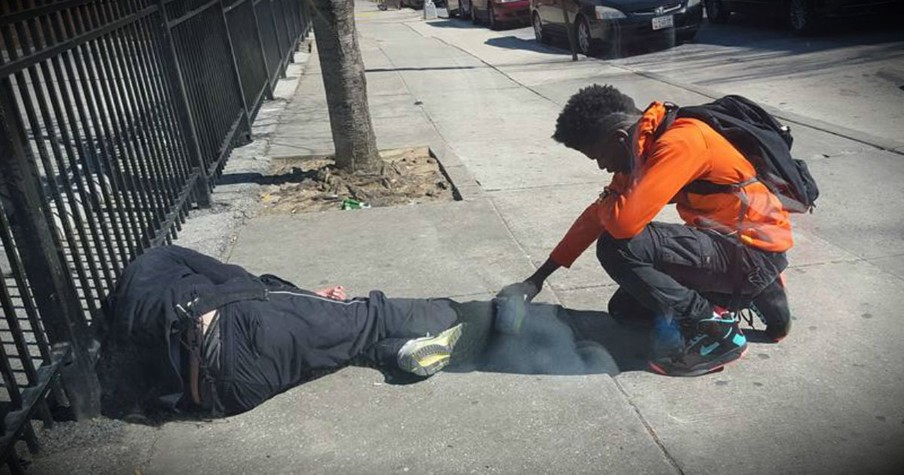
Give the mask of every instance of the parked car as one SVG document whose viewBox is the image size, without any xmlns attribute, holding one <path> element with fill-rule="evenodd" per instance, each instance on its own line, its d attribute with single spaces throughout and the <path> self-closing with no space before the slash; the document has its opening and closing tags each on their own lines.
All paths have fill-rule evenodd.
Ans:
<svg viewBox="0 0 904 475">
<path fill-rule="evenodd" d="M 447 7 L 448 16 L 451 18 L 459 17 L 465 19 L 470 19 L 472 16 L 471 12 L 472 10 L 470 0 L 447 0 Z"/>
<path fill-rule="evenodd" d="M 471 0 L 470 3 L 472 21 L 476 24 L 484 20 L 491 29 L 496 29 L 504 23 L 522 22 L 526 24 L 529 20 L 530 16 L 530 0 Z"/>
<path fill-rule="evenodd" d="M 732 12 L 738 12 L 760 14 L 765 12 L 784 16 L 792 31 L 796 34 L 805 34 L 812 33 L 823 19 L 875 15 L 902 14 L 902 2 L 898 0 L 704 0 L 708 20 L 713 23 L 725 23 Z"/>
<path fill-rule="evenodd" d="M 679 41 L 688 41 L 694 37 L 702 20 L 703 7 L 700 0 L 531 0 L 531 20 L 537 41 L 548 43 L 552 36 L 568 37 L 563 6 L 575 35 L 576 45 L 579 52 L 585 55 L 591 55 L 601 51 L 605 47 L 621 42 L 636 41 L 673 33 Z"/>
<path fill-rule="evenodd" d="M 400 4 L 400 8 L 408 7 L 417 10 L 423 8 L 425 1 L 423 0 L 399 0 Z"/>
</svg>

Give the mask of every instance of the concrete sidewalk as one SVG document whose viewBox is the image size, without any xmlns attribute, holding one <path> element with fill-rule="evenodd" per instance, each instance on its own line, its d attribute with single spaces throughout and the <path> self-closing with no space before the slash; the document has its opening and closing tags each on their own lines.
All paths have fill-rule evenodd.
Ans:
<svg viewBox="0 0 904 475">
<path fill-rule="evenodd" d="M 779 345 L 752 343 L 747 357 L 718 374 L 688 379 L 662 377 L 638 369 L 642 356 L 625 344 L 604 309 L 615 287 L 589 251 L 571 269 L 556 273 L 538 299 L 549 322 L 566 321 L 564 334 L 597 342 L 614 364 L 598 374 L 574 375 L 574 371 L 446 372 L 415 385 L 388 385 L 376 370 L 349 368 L 282 394 L 249 413 L 219 421 L 170 423 L 156 429 L 124 423 L 110 436 L 130 454 L 100 469 L 161 473 L 897 473 L 904 461 L 904 379 L 903 328 L 898 322 L 904 291 L 904 218 L 892 204 L 904 202 L 904 160 L 898 155 L 801 125 L 795 129 L 797 155 L 808 158 L 823 194 L 815 214 L 797 217 L 791 268 L 786 272 L 795 320 L 791 336 Z M 461 300 L 487 300 L 503 285 L 523 279 L 539 266 L 570 225 L 608 179 L 588 160 L 549 139 L 561 106 L 581 85 L 612 83 L 642 103 L 663 99 L 685 104 L 706 101 L 703 95 L 593 59 L 575 62 L 540 45 L 511 48 L 507 35 L 455 21 L 424 22 L 411 10 L 379 12 L 372 3 L 355 3 L 371 108 L 380 148 L 430 145 L 465 198 L 458 202 L 318 214 L 255 217 L 243 223 L 222 255 L 254 272 L 276 273 L 306 288 L 343 283 L 354 296 L 378 288 L 395 297 L 451 297 Z M 333 151 L 323 89 L 315 56 L 270 134 L 266 157 L 300 156 Z M 36 468 L 56 469 L 52 457 L 36 461 Z M 574 351 L 573 342 L 546 342 Z M 669 209 L 659 219 L 678 219 Z"/>
<path fill-rule="evenodd" d="M 437 411 L 420 417 L 403 410 L 389 416 L 398 421 L 394 431 L 375 424 L 342 426 L 358 435 L 334 447 L 351 465 L 332 467 L 374 472 L 399 470 L 394 451 L 354 456 L 357 445 L 397 437 L 384 448 L 419 446 L 424 456 L 410 468 L 433 472 L 501 471 L 703 473 L 891 470 L 904 434 L 900 355 L 875 349 L 894 347 L 904 333 L 894 321 L 904 278 L 902 217 L 881 212 L 870 203 L 901 202 L 904 193 L 894 180 L 904 176 L 902 157 L 805 127 L 796 127 L 796 153 L 808 157 L 825 193 L 816 215 L 799 217 L 789 281 L 796 317 L 794 334 L 782 345 L 753 344 L 747 358 L 717 375 L 688 380 L 665 378 L 638 371 L 583 377 L 553 375 L 443 374 L 427 383 L 398 392 L 394 400 L 401 406 L 421 407 L 424 388 L 437 383 L 460 397 L 437 397 Z M 373 13 L 359 2 L 359 29 L 380 148 L 426 144 L 437 150 L 444 165 L 463 166 L 483 191 L 459 203 L 308 216 L 258 218 L 245 227 L 230 259 L 259 271 L 275 271 L 308 286 L 341 282 L 359 294 L 378 287 L 395 296 L 485 298 L 507 283 L 525 278 L 540 263 L 605 180 L 591 162 L 549 140 L 563 102 L 580 87 L 595 82 L 615 84 L 644 104 L 657 98 L 692 104 L 708 98 L 592 59 L 574 64 L 541 48 L 499 48 L 501 33 L 448 21 L 423 23 L 415 13 Z M 314 70 L 309 71 L 281 123 L 271 155 L 294 155 L 331 150 L 324 107 L 310 107 L 323 99 Z M 594 310 L 603 321 L 605 305 L 614 288 L 589 251 L 571 270 L 556 273 L 541 300 L 576 310 Z M 353 405 L 377 375 L 352 370 L 356 383 L 335 384 L 327 399 Z M 507 409 L 491 417 L 480 409 L 486 405 Z M 464 451 L 435 449 L 446 443 Z M 298 394 L 298 403 L 307 407 L 313 403 Z M 360 410 L 384 412 L 387 408 L 367 407 Z M 266 247 L 285 251 L 261 253 Z"/>
</svg>

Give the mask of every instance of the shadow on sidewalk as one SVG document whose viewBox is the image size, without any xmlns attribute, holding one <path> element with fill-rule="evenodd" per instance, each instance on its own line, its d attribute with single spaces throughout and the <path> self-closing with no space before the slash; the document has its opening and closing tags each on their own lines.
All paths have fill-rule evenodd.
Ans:
<svg viewBox="0 0 904 475">
<path fill-rule="evenodd" d="M 445 371 L 456 372 L 468 372 L 472 371 L 523 374 L 570 375 L 593 374 L 608 374 L 614 376 L 627 371 L 645 370 L 649 344 L 647 330 L 620 325 L 605 312 L 574 310 L 551 304 L 531 304 L 519 335 L 507 335 L 485 329 L 486 335 L 470 335 L 470 338 L 479 340 L 480 349 L 474 353 L 479 354 L 454 363 Z M 467 332 L 461 339 L 468 338 Z M 467 305 L 481 304 L 476 302 Z"/>
<path fill-rule="evenodd" d="M 660 37 L 642 41 L 633 40 L 619 41 L 605 45 L 600 52 L 593 54 L 593 58 L 605 60 L 620 59 L 668 50 L 678 44 L 675 38 L 665 35 Z M 525 39 L 512 36 L 487 39 L 484 43 L 489 46 L 493 46 L 501 48 L 523 50 L 570 58 L 571 54 L 567 37 L 553 37 L 549 44 L 541 43 L 533 39 Z"/>
<path fill-rule="evenodd" d="M 562 56 L 563 55 L 570 54 L 568 50 L 569 47 L 567 43 L 564 46 L 565 50 L 551 47 L 532 39 L 525 39 L 512 36 L 498 37 L 489 39 L 485 41 L 485 45 L 508 49 L 526 50 L 535 52 Z M 557 44 L 555 46 L 561 46 Z"/>
<path fill-rule="evenodd" d="M 901 15 L 893 13 L 882 16 L 855 16 L 824 19 L 810 35 L 803 37 L 797 37 L 792 33 L 783 16 L 768 10 L 758 13 L 736 13 L 729 18 L 726 24 L 714 24 L 705 22 L 696 38 L 695 43 L 724 46 L 771 50 L 776 49 L 798 54 L 861 45 L 895 44 L 900 42 Z"/>
<path fill-rule="evenodd" d="M 484 29 L 488 27 L 483 24 L 475 24 L 470 21 L 459 19 L 453 19 L 443 18 L 438 21 L 430 21 L 429 24 L 432 27 L 446 28 L 463 29 Z M 511 22 L 511 23 L 499 25 L 499 30 L 515 29 L 523 27 L 524 25 L 518 22 Z"/>
</svg>

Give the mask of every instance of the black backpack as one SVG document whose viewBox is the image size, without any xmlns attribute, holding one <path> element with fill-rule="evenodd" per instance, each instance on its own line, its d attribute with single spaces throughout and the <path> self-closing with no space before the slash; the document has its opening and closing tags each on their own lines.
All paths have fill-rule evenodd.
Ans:
<svg viewBox="0 0 904 475">
<path fill-rule="evenodd" d="M 813 210 L 819 193 L 817 185 L 803 160 L 792 158 L 790 150 L 793 142 L 789 127 L 783 125 L 756 103 L 739 95 L 728 95 L 710 103 L 697 106 L 680 107 L 666 103 L 667 111 L 665 119 L 654 135 L 656 139 L 669 127 L 676 118 L 691 118 L 703 121 L 724 137 L 750 161 L 757 171 L 757 180 L 766 185 L 781 201 L 786 211 L 802 213 Z M 734 192 L 739 185 L 721 185 L 698 180 L 684 188 L 693 193 L 704 194 Z"/>
</svg>

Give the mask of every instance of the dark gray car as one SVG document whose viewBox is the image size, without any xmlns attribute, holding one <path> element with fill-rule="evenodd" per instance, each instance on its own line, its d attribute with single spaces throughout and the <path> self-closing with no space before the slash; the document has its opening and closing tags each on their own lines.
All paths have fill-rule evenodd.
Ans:
<svg viewBox="0 0 904 475">
<path fill-rule="evenodd" d="M 671 36 L 678 42 L 686 41 L 694 37 L 701 22 L 703 9 L 701 0 L 531 0 L 531 19 L 537 41 L 548 42 L 551 36 L 567 36 L 565 14 L 574 32 L 578 51 L 586 55 L 595 54 L 605 49 L 611 49 L 623 43 Z"/>
<path fill-rule="evenodd" d="M 897 15 L 899 19 L 904 9 L 902 0 L 704 0 L 708 20 L 713 23 L 721 23 L 726 22 L 732 12 L 738 12 L 759 14 L 768 13 L 784 16 L 789 26 L 795 34 L 806 34 L 814 32 L 821 22 L 833 18 L 847 18 L 861 16 L 879 16 Z"/>
</svg>

